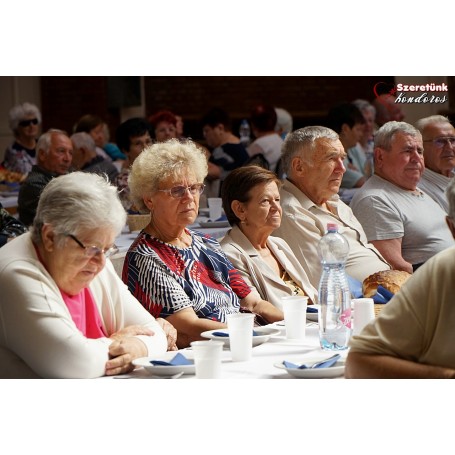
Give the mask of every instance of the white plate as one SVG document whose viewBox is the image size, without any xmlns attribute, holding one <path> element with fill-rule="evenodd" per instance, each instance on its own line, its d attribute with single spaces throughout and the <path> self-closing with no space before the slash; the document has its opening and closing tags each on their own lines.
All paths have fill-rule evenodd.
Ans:
<svg viewBox="0 0 455 455">
<path fill-rule="evenodd" d="M 276 363 L 273 365 L 277 368 L 283 369 L 287 371 L 287 373 L 297 378 L 312 379 L 335 378 L 343 375 L 345 368 L 345 364 L 344 360 L 339 360 L 334 366 L 327 368 L 305 369 L 291 368 L 287 368 L 281 363 Z M 323 357 L 314 360 L 315 362 L 319 360 L 323 360 Z M 328 358 L 331 355 L 327 355 Z M 309 360 L 308 363 L 312 363 Z"/>
<path fill-rule="evenodd" d="M 253 347 L 257 346 L 266 342 L 273 336 L 280 335 L 281 331 L 270 327 L 255 327 L 253 331 L 260 335 L 253 336 Z M 217 336 L 212 333 L 217 332 L 229 333 L 227 329 L 218 329 L 201 333 L 202 337 L 214 340 L 224 341 L 226 347 L 229 347 L 229 337 Z"/>
<path fill-rule="evenodd" d="M 150 361 L 154 360 L 158 360 L 169 361 L 173 359 L 177 353 L 177 351 L 169 351 L 161 355 L 154 356 L 148 357 L 144 357 L 133 360 L 133 364 L 137 366 L 144 367 L 147 371 L 149 373 L 156 376 L 166 376 L 173 375 L 182 371 L 184 375 L 195 374 L 195 367 L 194 363 L 190 365 L 163 366 L 159 365 L 153 365 Z M 181 353 L 189 360 L 193 361 L 193 353 L 189 351 L 186 351 Z"/>
<path fill-rule="evenodd" d="M 230 227 L 230 225 L 228 221 L 226 220 L 222 220 L 224 221 L 213 221 L 199 222 L 199 225 L 203 228 L 215 228 Z"/>
</svg>

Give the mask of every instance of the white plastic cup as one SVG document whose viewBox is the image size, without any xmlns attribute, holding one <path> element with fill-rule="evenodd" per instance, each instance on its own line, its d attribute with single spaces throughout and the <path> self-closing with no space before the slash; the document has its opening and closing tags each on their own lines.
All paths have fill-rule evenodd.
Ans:
<svg viewBox="0 0 455 455">
<path fill-rule="evenodd" d="M 359 298 L 352 300 L 353 312 L 353 335 L 358 335 L 363 329 L 370 321 L 374 320 L 375 316 L 374 311 L 374 300 L 371 298 Z"/>
<path fill-rule="evenodd" d="M 227 323 L 228 327 L 231 356 L 233 361 L 246 361 L 252 358 L 253 331 L 254 321 L 254 314 L 246 313 L 227 314 Z"/>
<path fill-rule="evenodd" d="M 304 296 L 287 296 L 281 298 L 281 302 L 283 310 L 286 330 L 286 338 L 296 340 L 304 340 L 306 335 L 306 324 L 308 297 Z"/>
<path fill-rule="evenodd" d="M 221 377 L 221 359 L 224 342 L 211 340 L 203 340 L 199 341 L 190 342 L 194 355 L 194 359 L 196 376 L 197 379 L 217 379 Z"/>
<path fill-rule="evenodd" d="M 222 213 L 222 198 L 207 198 L 207 201 L 209 209 L 209 216 L 211 221 L 215 221 L 221 217 Z"/>
</svg>

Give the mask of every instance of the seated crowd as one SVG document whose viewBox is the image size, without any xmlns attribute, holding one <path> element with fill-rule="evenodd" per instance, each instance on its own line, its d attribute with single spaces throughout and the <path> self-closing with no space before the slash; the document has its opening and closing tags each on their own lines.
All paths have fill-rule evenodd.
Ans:
<svg viewBox="0 0 455 455">
<path fill-rule="evenodd" d="M 317 247 L 329 223 L 336 223 L 350 245 L 345 269 L 352 282 L 362 282 L 373 273 L 394 269 L 415 273 L 374 321 L 351 340 L 346 377 L 452 377 L 455 373 L 455 354 L 442 352 L 440 346 L 450 342 L 451 300 L 455 292 L 451 280 L 455 207 L 455 130 L 446 117 L 437 115 L 421 119 L 413 126 L 398 116 L 374 127 L 374 113 L 384 114 L 385 105 L 374 106 L 363 100 L 335 106 L 328 113 L 326 126 L 309 126 L 292 130 L 292 117 L 283 109 L 261 104 L 252 110 L 250 121 L 254 138 L 247 148 L 233 132 L 229 115 L 221 108 L 213 108 L 200 119 L 205 144 L 184 137 L 181 118 L 170 111 L 160 111 L 147 118 L 129 118 L 116 129 L 115 143 L 110 142 L 106 123 L 99 116 L 87 115 L 78 120 L 71 136 L 59 129 L 51 129 L 38 136 L 41 115 L 37 107 L 27 102 L 10 110 L 10 123 L 15 139 L 5 155 L 4 167 L 24 174 L 19 192 L 17 219 L 0 207 L 0 359 L 0 378 L 89 378 L 131 372 L 134 359 L 187 347 L 204 332 L 227 327 L 227 315 L 242 312 L 254 314 L 256 326 L 283 320 L 281 297 L 295 295 L 307 295 L 310 304 L 317 304 L 321 265 Z M 191 228 L 199 213 L 201 197 L 208 187 L 214 196 L 220 196 L 230 229 L 220 240 Z M 127 251 L 120 279 L 109 259 L 117 250 L 115 240 L 125 225 L 127 214 L 150 214 L 150 220 Z M 343 188 L 357 188 L 350 204 L 342 201 L 339 195 Z M 403 339 L 402 330 L 409 330 L 410 335 Z"/>
</svg>

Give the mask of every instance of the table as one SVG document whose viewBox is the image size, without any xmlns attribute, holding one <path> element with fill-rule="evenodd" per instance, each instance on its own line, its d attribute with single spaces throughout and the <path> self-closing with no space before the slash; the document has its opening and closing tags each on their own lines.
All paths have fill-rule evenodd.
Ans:
<svg viewBox="0 0 455 455">
<path fill-rule="evenodd" d="M 294 377 L 288 374 L 285 369 L 280 369 L 274 366 L 275 363 L 280 363 L 284 360 L 299 364 L 306 362 L 321 360 L 329 357 L 335 353 L 331 351 L 324 351 L 319 347 L 318 328 L 318 324 L 314 322 L 308 322 L 306 330 L 306 339 L 301 342 L 286 339 L 284 325 L 270 324 L 269 327 L 280 328 L 280 335 L 274 336 L 267 342 L 253 348 L 253 355 L 251 360 L 244 362 L 232 362 L 229 349 L 223 349 L 222 375 L 222 379 L 294 379 Z M 114 378 L 138 378 L 159 379 L 159 377 L 153 376 L 142 368 L 138 368 L 128 375 L 114 376 Z M 347 357 L 348 350 L 338 352 L 343 360 Z M 195 375 L 184 375 L 179 379 L 195 379 Z M 184 355 L 190 348 L 179 350 Z"/>
</svg>

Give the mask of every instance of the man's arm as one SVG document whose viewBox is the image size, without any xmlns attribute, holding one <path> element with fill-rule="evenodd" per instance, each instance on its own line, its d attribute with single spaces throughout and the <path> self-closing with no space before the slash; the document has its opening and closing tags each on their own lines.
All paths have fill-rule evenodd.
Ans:
<svg viewBox="0 0 455 455">
<path fill-rule="evenodd" d="M 379 251 L 382 255 L 393 268 L 393 269 L 402 270 L 412 274 L 413 272 L 412 264 L 404 260 L 402 256 L 402 238 L 394 238 L 396 239 L 378 240 L 372 240 L 371 242 Z"/>
<path fill-rule="evenodd" d="M 455 378 L 455 370 L 443 367 L 428 365 L 386 355 L 380 355 L 368 354 L 357 352 L 349 352 L 346 363 L 345 377 L 351 379 L 447 379 L 451 379 Z"/>
</svg>

